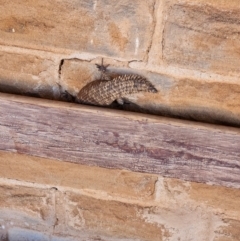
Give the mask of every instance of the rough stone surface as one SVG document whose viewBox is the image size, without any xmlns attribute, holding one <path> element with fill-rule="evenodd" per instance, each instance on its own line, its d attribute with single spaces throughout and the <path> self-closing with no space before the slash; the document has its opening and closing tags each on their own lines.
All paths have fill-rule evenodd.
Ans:
<svg viewBox="0 0 240 241">
<path fill-rule="evenodd" d="M 123 170 L 108 170 L 103 168 L 91 167 L 52 160 L 50 161 L 44 158 L 32 157 L 23 155 L 0 152 L 0 177 L 23 180 L 34 183 L 40 183 L 54 188 L 69 187 L 79 189 L 90 195 L 94 195 L 99 192 L 103 196 L 109 196 L 121 198 L 129 198 L 137 200 L 140 202 L 153 199 L 155 184 L 157 180 L 157 176 L 145 174 L 135 173 Z"/>
<path fill-rule="evenodd" d="M 57 74 L 58 68 L 58 64 L 55 63 L 53 59 L 48 59 L 32 54 L 13 53 L 9 53 L 4 51 L 0 51 L 0 91 L 3 92 L 28 95 L 45 98 L 57 98 L 59 94 L 59 87 L 57 84 L 58 75 Z"/>
<path fill-rule="evenodd" d="M 144 208 L 137 205 L 130 204 L 113 201 L 95 199 L 84 196 L 71 193 L 66 193 L 65 199 L 65 203 L 67 211 L 67 222 L 68 226 L 72 227 L 79 230 L 93 230 L 103 235 L 106 234 L 110 236 L 116 236 L 120 238 L 134 238 L 142 240 L 153 240 L 151 241 L 159 240 L 163 235 L 164 229 L 163 225 L 159 225 L 158 223 L 154 223 L 148 222 L 142 217 L 142 213 L 144 212 Z"/>
<path fill-rule="evenodd" d="M 71 59 L 73 60 L 64 60 L 64 61 L 61 67 L 61 75 L 60 84 L 63 90 L 67 90 L 72 95 L 76 96 L 80 89 L 82 88 L 88 83 L 95 80 L 96 79 L 100 78 L 100 74 L 95 65 L 88 62 L 82 61 L 80 61 L 76 59 Z"/>
<path fill-rule="evenodd" d="M 154 1 L 143 1 L 131 2 L 123 0 L 119 1 L 116 0 L 112 1 L 107 0 L 101 1 L 81 1 L 75 0 L 70 2 L 62 1 L 23 1 L 18 1 L 12 2 L 1 0 L 0 10 L 1 14 L 0 21 L 0 32 L 1 30 L 0 44 L 18 46 L 36 49 L 51 50 L 63 52 L 67 50 L 74 52 L 90 51 L 96 53 L 102 52 L 105 55 L 128 58 L 143 59 L 150 45 L 153 28 L 153 17 Z M 6 11 L 7 8 L 12 11 Z M 37 18 L 32 17 L 37 15 Z"/>
<path fill-rule="evenodd" d="M 41 190 L 34 188 L 1 184 L 0 189 L 1 196 L 0 199 L 0 226 L 6 228 L 10 225 L 11 226 L 17 226 L 30 228 L 39 230 L 44 231 L 48 231 L 55 221 L 54 216 L 54 198 L 51 190 Z"/>
<path fill-rule="evenodd" d="M 240 55 L 238 50 L 240 46 L 239 38 L 240 28 L 240 8 L 227 9 L 223 9 L 209 5 L 175 4 L 169 10 L 164 32 L 163 41 L 163 59 L 169 64 L 179 65 L 186 68 L 190 68 L 221 73 L 229 75 L 234 74 L 239 74 L 240 67 Z"/>
<path fill-rule="evenodd" d="M 156 200 L 162 207 L 165 206 L 165 209 L 160 210 L 162 216 L 164 216 L 164 221 L 167 225 L 166 226 L 174 224 L 171 230 L 174 230 L 170 240 L 176 240 L 180 237 L 184 240 L 192 240 L 192 236 L 196 240 L 206 240 L 223 241 L 238 240 L 239 228 L 239 211 L 240 211 L 238 203 L 239 197 L 239 190 L 228 188 L 214 186 L 210 186 L 205 184 L 184 182 L 179 180 L 159 178 L 159 180 L 156 186 Z M 166 213 L 162 210 L 166 209 Z M 189 228 L 191 225 L 193 228 Z"/>
</svg>

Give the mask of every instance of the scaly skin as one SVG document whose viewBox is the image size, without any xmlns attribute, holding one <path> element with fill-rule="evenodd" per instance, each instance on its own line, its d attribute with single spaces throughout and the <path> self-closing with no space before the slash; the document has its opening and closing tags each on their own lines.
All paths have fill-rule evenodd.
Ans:
<svg viewBox="0 0 240 241">
<path fill-rule="evenodd" d="M 124 74 L 109 80 L 96 80 L 88 84 L 81 89 L 78 94 L 76 98 L 76 102 L 86 104 L 101 106 L 106 106 L 111 105 L 113 101 L 118 100 L 118 104 L 119 103 L 123 104 L 122 98 L 123 98 L 127 95 L 136 93 L 141 92 L 147 92 L 156 93 L 157 89 L 145 78 L 139 75 L 131 74 Z"/>
</svg>

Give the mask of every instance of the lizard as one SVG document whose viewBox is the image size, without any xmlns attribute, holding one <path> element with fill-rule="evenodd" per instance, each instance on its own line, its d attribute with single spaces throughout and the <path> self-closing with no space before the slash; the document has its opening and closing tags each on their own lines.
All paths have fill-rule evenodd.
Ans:
<svg viewBox="0 0 240 241">
<path fill-rule="evenodd" d="M 158 93 L 157 89 L 152 85 L 152 83 L 145 78 L 140 75 L 136 74 L 120 74 L 115 77 L 111 77 L 107 73 L 107 67 L 110 65 L 103 65 L 103 59 L 101 65 L 96 64 L 97 68 L 101 73 L 101 78 L 97 80 L 91 82 L 84 86 L 79 92 L 75 98 L 75 102 L 83 104 L 95 105 L 100 106 L 110 106 L 115 100 L 119 104 L 124 105 L 124 97 L 127 95 L 136 93 L 141 92 L 145 92 Z"/>
</svg>

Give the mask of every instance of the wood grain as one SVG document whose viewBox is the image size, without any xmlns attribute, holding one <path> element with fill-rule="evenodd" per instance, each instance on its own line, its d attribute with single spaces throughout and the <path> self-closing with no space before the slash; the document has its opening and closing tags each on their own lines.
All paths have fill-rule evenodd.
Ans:
<svg viewBox="0 0 240 241">
<path fill-rule="evenodd" d="M 180 178 L 185 180 L 208 183 L 232 187 L 240 188 L 240 129 L 177 120 L 142 114 L 111 110 L 102 108 L 24 97 L 5 94 L 0 94 L 0 150 L 8 151 L 89 165 L 111 168 L 127 169 L 133 171 L 159 174 L 166 177 Z"/>
</svg>

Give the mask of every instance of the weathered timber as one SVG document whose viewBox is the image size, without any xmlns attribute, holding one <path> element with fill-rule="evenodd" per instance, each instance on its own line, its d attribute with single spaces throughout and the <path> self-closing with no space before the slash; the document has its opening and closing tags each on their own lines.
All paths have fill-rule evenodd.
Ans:
<svg viewBox="0 0 240 241">
<path fill-rule="evenodd" d="M 133 171 L 153 173 L 168 177 L 172 177 L 192 181 L 201 182 L 240 188 L 240 129 L 229 127 L 224 127 L 178 120 L 142 114 L 133 113 L 68 103 L 4 94 L 0 93 L 0 150 L 25 154 L 84 164 L 110 168 L 128 169 Z"/>
</svg>

